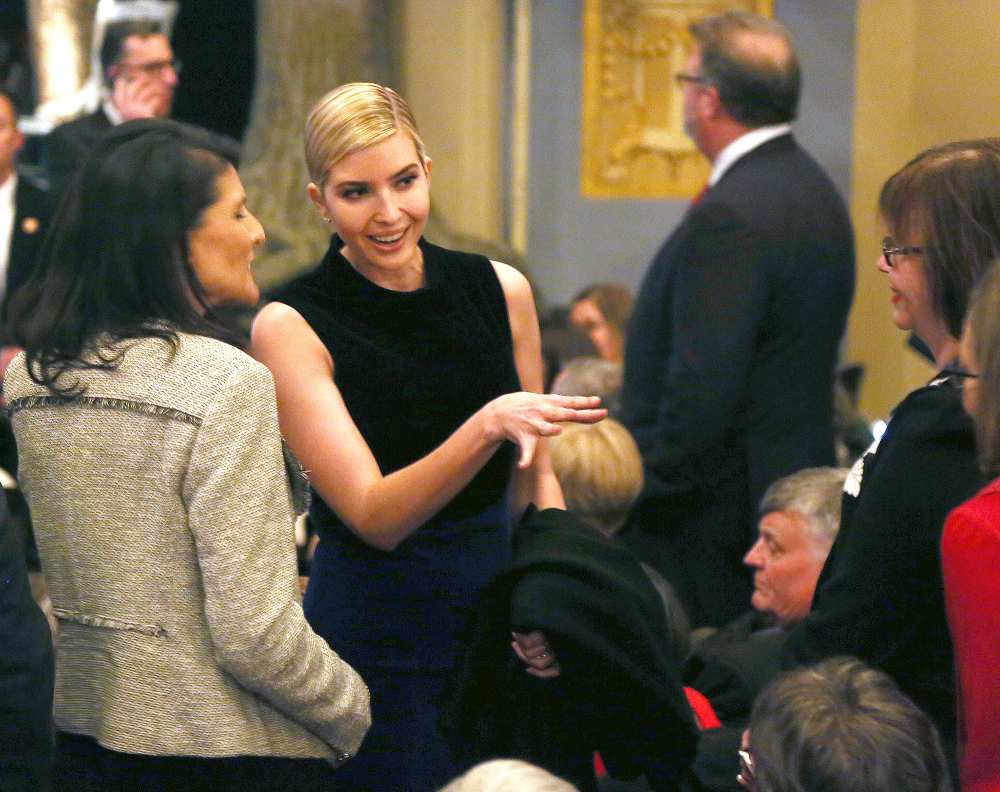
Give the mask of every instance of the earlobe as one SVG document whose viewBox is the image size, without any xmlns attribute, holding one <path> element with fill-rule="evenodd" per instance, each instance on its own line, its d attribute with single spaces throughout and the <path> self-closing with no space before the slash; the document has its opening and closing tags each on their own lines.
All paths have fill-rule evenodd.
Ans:
<svg viewBox="0 0 1000 792">
<path fill-rule="evenodd" d="M 332 219 L 330 218 L 323 198 L 323 194 L 319 187 L 314 182 L 309 182 L 307 189 L 308 195 L 312 203 L 317 207 L 322 218 L 327 223 L 332 223 Z"/>
</svg>

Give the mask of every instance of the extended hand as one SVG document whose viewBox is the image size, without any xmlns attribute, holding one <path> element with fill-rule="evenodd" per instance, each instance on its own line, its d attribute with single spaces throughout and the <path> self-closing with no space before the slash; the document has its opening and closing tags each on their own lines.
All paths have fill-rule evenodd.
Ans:
<svg viewBox="0 0 1000 792">
<path fill-rule="evenodd" d="M 492 440 L 507 439 L 517 444 L 522 449 L 518 467 L 524 469 L 531 465 L 539 438 L 558 434 L 561 430 L 559 424 L 564 422 L 595 423 L 607 417 L 607 410 L 600 407 L 600 398 L 595 396 L 579 397 L 540 394 L 528 392 L 517 392 L 498 397 L 484 407 L 488 438 Z"/>
</svg>

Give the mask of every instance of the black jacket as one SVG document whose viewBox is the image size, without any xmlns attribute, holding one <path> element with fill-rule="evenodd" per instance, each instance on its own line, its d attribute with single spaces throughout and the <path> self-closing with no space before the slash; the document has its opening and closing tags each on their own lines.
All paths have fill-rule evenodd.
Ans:
<svg viewBox="0 0 1000 792">
<path fill-rule="evenodd" d="M 19 173 L 15 197 L 15 215 L 4 295 L 0 310 L 0 318 L 6 320 L 8 307 L 11 297 L 28 279 L 37 261 L 44 237 L 48 230 L 52 219 L 52 201 L 49 191 L 26 175 Z"/>
<path fill-rule="evenodd" d="M 953 651 L 945 611 L 939 547 L 945 518 L 952 508 L 973 495 L 983 482 L 977 464 L 972 423 L 962 410 L 960 392 L 950 380 L 939 380 L 908 395 L 895 410 L 880 443 L 859 460 L 846 481 L 840 529 L 819 579 L 810 614 L 789 633 L 783 656 L 784 666 L 809 665 L 835 655 L 852 655 L 892 676 L 902 690 L 934 719 L 947 746 L 954 750 L 955 710 Z"/>
<path fill-rule="evenodd" d="M 472 626 L 469 653 L 461 673 L 451 726 L 469 762 L 502 756 L 524 758 L 588 788 L 594 783 L 589 764 L 592 751 L 599 750 L 612 774 L 628 777 L 643 772 L 654 790 L 671 789 L 693 758 L 698 732 L 677 677 L 677 661 L 664 649 L 665 617 L 659 597 L 635 558 L 623 545 L 599 535 L 567 512 L 551 509 L 530 515 L 517 533 L 513 565 L 485 591 Z M 529 675 L 510 650 L 511 630 L 543 630 L 553 646 L 563 672 L 557 680 L 539 680 Z"/>
</svg>

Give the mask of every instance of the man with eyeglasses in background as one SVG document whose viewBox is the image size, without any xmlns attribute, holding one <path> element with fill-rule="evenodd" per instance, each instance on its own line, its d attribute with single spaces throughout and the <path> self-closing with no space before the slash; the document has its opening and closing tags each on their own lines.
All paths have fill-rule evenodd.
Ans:
<svg viewBox="0 0 1000 792">
<path fill-rule="evenodd" d="M 844 201 L 822 168 L 795 142 L 790 125 L 796 115 L 800 89 L 800 68 L 787 30 L 774 20 L 742 12 L 726 12 L 691 24 L 692 45 L 684 71 L 674 76 L 682 95 L 685 132 L 713 165 L 707 191 L 696 200 L 651 263 L 635 301 L 625 352 L 622 420 L 633 434 L 643 455 L 646 485 L 624 537 L 642 558 L 672 582 L 694 625 L 720 626 L 749 609 L 752 581 L 740 561 L 753 541 L 755 506 L 771 483 L 800 469 L 833 464 L 833 377 L 854 285 L 853 237 Z"/>
<path fill-rule="evenodd" d="M 100 60 L 104 81 L 104 94 L 99 108 L 94 112 L 56 127 L 46 138 L 45 162 L 49 180 L 54 192 L 59 193 L 67 181 L 106 130 L 125 121 L 142 118 L 166 117 L 170 114 L 175 90 L 179 82 L 180 64 L 174 57 L 171 45 L 158 22 L 130 20 L 107 25 L 100 53 Z"/>
</svg>

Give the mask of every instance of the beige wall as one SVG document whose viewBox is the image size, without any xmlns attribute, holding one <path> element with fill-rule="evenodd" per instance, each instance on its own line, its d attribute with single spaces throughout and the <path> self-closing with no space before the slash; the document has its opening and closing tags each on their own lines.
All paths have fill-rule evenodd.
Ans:
<svg viewBox="0 0 1000 792">
<path fill-rule="evenodd" d="M 995 42 L 1000 19 L 1000 5 L 991 0 L 858 0 L 857 77 L 851 214 L 858 239 L 858 291 L 850 320 L 848 358 L 866 363 L 867 375 L 861 407 L 873 416 L 883 416 L 912 388 L 922 384 L 932 371 L 905 347 L 905 335 L 891 326 L 886 279 L 874 268 L 883 231 L 876 217 L 877 194 L 884 180 L 924 147 L 950 140 L 1000 134 L 1000 49 Z"/>
<path fill-rule="evenodd" d="M 434 208 L 453 230 L 489 240 L 500 240 L 502 231 L 501 144 L 503 130 L 505 21 L 503 3 L 498 0 L 463 0 L 459 3 L 436 0 L 398 0 L 401 56 L 399 60 L 402 93 L 410 103 L 433 161 L 432 198 Z"/>
</svg>

